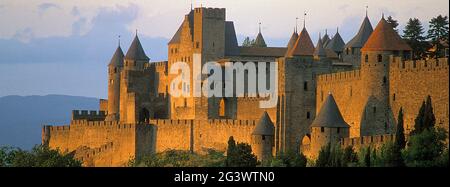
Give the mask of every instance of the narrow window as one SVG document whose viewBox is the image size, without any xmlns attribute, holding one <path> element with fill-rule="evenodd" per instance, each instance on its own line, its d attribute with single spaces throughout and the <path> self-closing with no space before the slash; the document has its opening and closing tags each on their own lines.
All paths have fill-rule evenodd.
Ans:
<svg viewBox="0 0 450 187">
<path fill-rule="evenodd" d="M 338 126 L 337 130 L 337 134 L 341 133 L 340 132 L 340 128 Z"/>
<path fill-rule="evenodd" d="M 393 101 L 397 100 L 396 99 L 396 94 L 394 92 L 393 97 Z"/>
<path fill-rule="evenodd" d="M 365 56 L 365 62 L 367 63 L 369 58 L 368 57 L 367 53 Z"/>
<path fill-rule="evenodd" d="M 262 140 L 265 140 L 265 135 L 262 135 Z"/>
<path fill-rule="evenodd" d="M 198 50 L 199 46 L 199 42 L 196 42 L 196 47 Z"/>
<path fill-rule="evenodd" d="M 309 110 L 306 114 L 306 118 L 309 119 L 310 119 L 310 114 Z"/>
<path fill-rule="evenodd" d="M 324 132 L 324 127 L 321 127 L 321 132 Z"/>
<path fill-rule="evenodd" d="M 387 80 L 386 76 L 384 76 L 383 79 L 383 84 L 386 84 Z"/>
<path fill-rule="evenodd" d="M 373 107 L 373 112 L 375 115 L 376 111 L 376 107 Z"/>
<path fill-rule="evenodd" d="M 378 62 L 382 62 L 382 55 L 380 54 L 377 56 Z"/>
<path fill-rule="evenodd" d="M 306 80 L 304 83 L 304 91 L 308 91 L 308 82 Z"/>
</svg>

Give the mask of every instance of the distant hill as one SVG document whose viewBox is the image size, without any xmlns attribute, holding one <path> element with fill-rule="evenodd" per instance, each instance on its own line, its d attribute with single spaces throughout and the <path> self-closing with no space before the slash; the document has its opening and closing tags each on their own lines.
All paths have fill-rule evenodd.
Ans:
<svg viewBox="0 0 450 187">
<path fill-rule="evenodd" d="M 87 110 L 98 110 L 99 99 L 95 98 L 61 95 L 48 95 L 44 96 L 10 96 L 0 97 L 0 146 L 10 146 L 19 147 L 23 149 L 30 149 L 36 144 L 41 144 L 41 129 L 43 124 L 54 125 L 60 125 L 69 124 L 72 110 L 80 109 Z"/>
</svg>

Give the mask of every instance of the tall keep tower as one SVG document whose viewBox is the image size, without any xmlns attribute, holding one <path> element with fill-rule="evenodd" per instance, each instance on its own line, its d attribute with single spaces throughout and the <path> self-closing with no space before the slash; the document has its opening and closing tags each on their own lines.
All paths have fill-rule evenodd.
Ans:
<svg viewBox="0 0 450 187">
<path fill-rule="evenodd" d="M 392 56 L 397 57 L 409 58 L 411 49 L 392 28 L 383 17 L 380 21 L 362 49 L 361 62 L 361 74 L 364 87 L 362 93 L 366 98 L 360 130 L 361 135 L 390 133 L 394 126 L 393 116 L 389 103 L 389 64 Z"/>
<path fill-rule="evenodd" d="M 124 55 L 120 46 L 121 45 L 119 45 L 114 54 L 108 66 L 108 114 L 106 118 L 107 121 L 114 121 L 119 120 L 119 109 L 120 89 L 120 73 L 123 67 L 123 63 Z"/>
</svg>

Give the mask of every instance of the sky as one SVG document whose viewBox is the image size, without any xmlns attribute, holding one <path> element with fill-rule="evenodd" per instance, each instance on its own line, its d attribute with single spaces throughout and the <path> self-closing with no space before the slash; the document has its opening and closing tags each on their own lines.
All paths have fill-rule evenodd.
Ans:
<svg viewBox="0 0 450 187">
<path fill-rule="evenodd" d="M 449 16 L 449 0 L 338 0 L 202 0 L 63 0 L 0 0 L 0 96 L 13 95 L 33 95 L 62 94 L 105 98 L 107 94 L 106 67 L 118 43 L 118 36 L 121 35 L 121 45 L 125 53 L 137 29 L 144 49 L 152 61 L 167 60 L 167 43 L 176 31 L 191 7 L 211 7 L 226 8 L 227 20 L 234 22 L 240 44 L 245 36 L 256 37 L 259 23 L 262 25 L 262 32 L 269 46 L 285 46 L 296 25 L 296 18 L 298 18 L 298 27 L 302 29 L 304 21 L 314 43 L 316 43 L 320 32 L 324 33 L 326 28 L 331 36 L 338 29 L 345 42 L 349 41 L 358 30 L 367 9 L 371 24 L 375 27 L 383 13 L 399 21 L 400 33 L 409 18 L 419 18 L 427 29 L 429 19 L 440 14 Z"/>
</svg>

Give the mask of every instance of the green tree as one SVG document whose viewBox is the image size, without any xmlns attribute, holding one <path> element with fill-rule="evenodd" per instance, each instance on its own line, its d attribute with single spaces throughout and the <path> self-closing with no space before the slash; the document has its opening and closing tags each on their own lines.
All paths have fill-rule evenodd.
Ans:
<svg viewBox="0 0 450 187">
<path fill-rule="evenodd" d="M 392 166 L 395 167 L 403 167 L 404 165 L 404 161 L 402 157 L 402 150 L 405 148 L 406 144 L 405 136 L 404 131 L 404 123 L 403 110 L 401 107 L 399 112 L 398 119 L 398 120 L 395 137 L 392 153 L 393 156 L 392 161 Z"/>
<path fill-rule="evenodd" d="M 62 154 L 57 150 L 50 149 L 46 146 L 39 145 L 34 147 L 31 151 L 27 151 L 17 148 L 13 148 L 9 147 L 0 149 L 0 166 L 5 167 L 81 167 L 81 162 L 75 159 L 73 153 Z"/>
<path fill-rule="evenodd" d="M 244 47 L 250 47 L 254 46 L 256 42 L 255 43 L 255 39 L 251 39 L 248 37 L 246 37 L 243 42 L 242 45 Z"/>
<path fill-rule="evenodd" d="M 290 150 L 285 153 L 279 153 L 276 157 L 269 161 L 269 163 L 265 164 L 265 166 L 276 167 L 306 167 L 307 163 L 307 159 L 305 155 L 302 153 L 298 153 L 294 151 Z"/>
<path fill-rule="evenodd" d="M 423 102 L 420 109 L 419 108 L 419 112 L 415 120 L 414 130 L 413 130 L 412 134 L 418 134 L 422 132 L 423 130 L 427 129 L 434 128 L 436 121 L 436 119 L 433 110 L 431 98 L 429 95 L 426 100 L 426 102 Z"/>
<path fill-rule="evenodd" d="M 397 20 L 394 20 L 392 16 L 388 16 L 387 21 L 386 19 L 387 23 L 389 23 L 391 25 L 394 30 L 398 33 L 398 28 L 397 30 L 398 25 L 399 25 Z"/>
<path fill-rule="evenodd" d="M 352 146 L 349 146 L 345 148 L 343 152 L 342 162 L 344 166 L 356 166 L 356 165 L 358 162 L 358 158 L 357 154 L 354 150 Z"/>
<path fill-rule="evenodd" d="M 372 163 L 371 154 L 371 148 L 372 147 L 368 146 L 365 152 L 364 157 L 364 166 L 367 167 L 371 167 L 371 161 Z"/>
<path fill-rule="evenodd" d="M 231 167 L 255 167 L 259 164 L 258 163 L 256 156 L 252 153 L 252 150 L 250 145 L 246 143 L 237 143 L 237 145 L 233 138 L 232 135 L 229 139 L 227 153 L 226 166 Z"/>
<path fill-rule="evenodd" d="M 421 22 L 416 18 L 410 18 L 408 22 L 403 31 L 403 37 L 413 50 L 413 59 L 417 59 L 424 58 L 426 54 L 427 48 L 429 47 L 427 42 L 425 41 L 425 37 L 423 36 L 424 32 L 424 30 Z"/>
<path fill-rule="evenodd" d="M 331 147 L 330 143 L 323 147 L 322 147 L 320 151 L 319 152 L 318 157 L 315 163 L 315 166 L 318 167 L 331 167 L 330 161 L 331 151 Z"/>
<path fill-rule="evenodd" d="M 447 136 L 445 130 L 440 128 L 436 130 L 435 128 L 429 128 L 431 129 L 426 129 L 419 133 L 412 135 L 408 143 L 408 146 L 404 153 L 405 157 L 405 162 L 407 166 L 414 167 L 429 167 L 442 166 L 442 155 L 445 155 L 444 151 L 445 145 L 444 141 L 446 140 Z"/>
<path fill-rule="evenodd" d="M 439 53 L 442 48 L 443 48 L 441 42 L 443 40 L 448 42 L 449 28 L 449 24 L 448 17 L 446 16 L 439 15 L 436 17 L 431 19 L 429 23 L 430 24 L 428 32 L 427 38 L 431 40 L 432 44 L 436 47 L 436 51 L 431 55 L 436 58 L 440 57 Z"/>
</svg>

